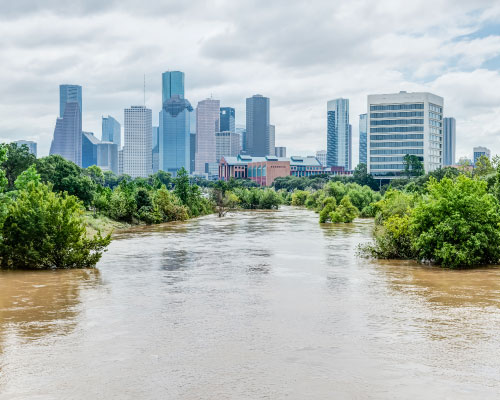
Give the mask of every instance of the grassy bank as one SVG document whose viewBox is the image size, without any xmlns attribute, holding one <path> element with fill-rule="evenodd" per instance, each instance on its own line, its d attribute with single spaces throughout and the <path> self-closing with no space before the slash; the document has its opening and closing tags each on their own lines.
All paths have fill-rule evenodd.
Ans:
<svg viewBox="0 0 500 400">
<path fill-rule="evenodd" d="M 84 216 L 84 222 L 86 226 L 87 230 L 87 237 L 93 237 L 99 230 L 103 236 L 115 232 L 119 230 L 125 229 L 138 224 L 132 224 L 113 220 L 108 217 L 101 214 L 96 214 L 95 216 L 93 212 L 86 212 Z"/>
</svg>

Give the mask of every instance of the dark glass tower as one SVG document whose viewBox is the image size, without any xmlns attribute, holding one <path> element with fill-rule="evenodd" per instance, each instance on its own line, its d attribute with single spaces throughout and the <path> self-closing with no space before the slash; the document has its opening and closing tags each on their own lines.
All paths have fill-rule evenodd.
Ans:
<svg viewBox="0 0 500 400">
<path fill-rule="evenodd" d="M 263 156 L 270 155 L 269 143 L 270 129 L 270 102 L 269 98 L 259 95 L 255 95 L 246 99 L 246 145 L 245 147 L 248 154 L 254 156 Z"/>
<path fill-rule="evenodd" d="M 235 109 L 230 107 L 221 107 L 220 110 L 220 132 L 230 132 L 235 133 Z"/>
</svg>

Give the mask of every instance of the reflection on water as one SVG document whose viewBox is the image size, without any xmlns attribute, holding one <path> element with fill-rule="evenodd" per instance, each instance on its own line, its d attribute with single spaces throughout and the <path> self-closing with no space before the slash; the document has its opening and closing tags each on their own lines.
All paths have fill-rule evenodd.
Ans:
<svg viewBox="0 0 500 400">
<path fill-rule="evenodd" d="M 466 271 L 448 271 L 403 261 L 378 261 L 356 258 L 357 245 L 369 240 L 373 222 L 366 219 L 343 225 L 317 224 L 317 215 L 307 210 L 285 208 L 275 212 L 243 212 L 220 219 L 212 216 L 181 223 L 138 228 L 119 234 L 99 264 L 99 271 L 0 273 L 0 399 L 127 399 L 166 398 L 179 399 L 334 398 L 496 398 L 500 388 L 500 270 L 495 268 Z"/>
</svg>

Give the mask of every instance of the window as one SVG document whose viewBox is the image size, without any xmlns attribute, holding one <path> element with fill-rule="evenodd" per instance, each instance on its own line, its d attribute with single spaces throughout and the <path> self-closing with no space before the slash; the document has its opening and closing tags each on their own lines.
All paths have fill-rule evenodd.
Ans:
<svg viewBox="0 0 500 400">
<path fill-rule="evenodd" d="M 370 115 L 371 119 L 384 118 L 389 118 L 410 117 L 424 117 L 424 112 L 422 111 L 415 111 L 411 112 L 395 112 L 375 113 L 371 113 Z"/>
<path fill-rule="evenodd" d="M 370 111 L 375 111 L 394 110 L 413 110 L 424 109 L 424 105 L 423 103 L 419 103 L 417 104 L 403 104 L 381 105 L 370 105 Z"/>
<path fill-rule="evenodd" d="M 370 143 L 370 147 L 423 147 L 423 142 L 417 141 L 419 142 L 376 142 Z"/>
<path fill-rule="evenodd" d="M 394 134 L 392 135 L 370 135 L 370 140 L 398 140 L 417 139 L 423 139 L 423 134 Z"/>
<path fill-rule="evenodd" d="M 409 126 L 407 127 L 388 127 L 370 128 L 370 132 L 372 133 L 397 132 L 423 132 L 424 130 L 423 126 Z"/>
<path fill-rule="evenodd" d="M 370 125 L 399 125 L 418 124 L 423 124 L 425 120 L 421 119 L 400 119 L 398 120 L 372 120 L 370 121 Z"/>
</svg>

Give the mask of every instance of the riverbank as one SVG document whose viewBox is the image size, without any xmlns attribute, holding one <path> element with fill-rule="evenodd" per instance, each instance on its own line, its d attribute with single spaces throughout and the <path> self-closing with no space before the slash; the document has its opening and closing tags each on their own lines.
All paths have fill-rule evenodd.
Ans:
<svg viewBox="0 0 500 400">
<path fill-rule="evenodd" d="M 100 230 L 101 235 L 105 236 L 111 233 L 111 234 L 117 231 L 140 225 L 144 225 L 144 223 L 139 223 L 133 224 L 117 221 L 110 218 L 101 214 L 95 214 L 92 212 L 86 212 L 84 216 L 84 222 L 86 229 L 87 237 L 93 237 Z"/>
</svg>

